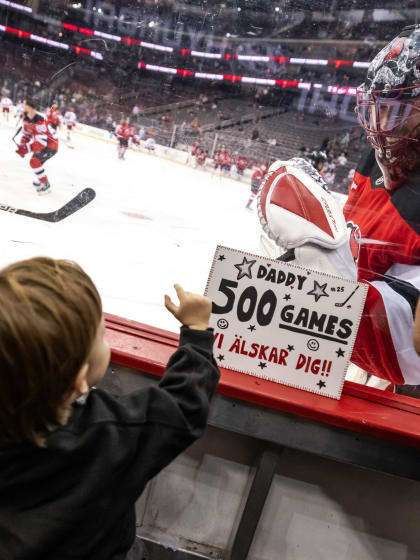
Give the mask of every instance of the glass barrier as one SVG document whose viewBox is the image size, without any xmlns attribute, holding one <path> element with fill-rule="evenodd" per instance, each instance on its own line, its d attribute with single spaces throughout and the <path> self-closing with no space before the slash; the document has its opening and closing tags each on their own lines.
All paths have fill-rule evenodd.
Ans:
<svg viewBox="0 0 420 560">
<path fill-rule="evenodd" d="M 416 2 L 404 0 L 398 10 L 363 0 L 306 3 L 298 0 L 227 0 L 99 1 L 0 1 L 0 153 L 1 265 L 39 254 L 74 259 L 92 276 L 100 291 L 106 312 L 176 332 L 177 324 L 163 307 L 163 295 L 176 281 L 192 291 L 203 293 L 217 243 L 253 253 L 261 253 L 257 192 L 273 162 L 299 157 L 312 164 L 344 211 L 359 280 L 370 283 L 363 338 L 349 379 L 376 387 L 414 394 L 420 381 L 420 361 L 411 342 L 418 294 L 419 227 L 417 167 L 420 31 L 403 27 L 416 25 L 420 12 Z M 24 133 L 27 101 L 44 120 L 47 130 L 37 132 L 27 144 Z"/>
</svg>

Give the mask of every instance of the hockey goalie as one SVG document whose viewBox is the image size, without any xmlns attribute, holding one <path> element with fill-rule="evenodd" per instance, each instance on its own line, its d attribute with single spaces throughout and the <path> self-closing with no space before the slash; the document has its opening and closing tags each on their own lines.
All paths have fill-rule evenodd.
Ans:
<svg viewBox="0 0 420 560">
<path fill-rule="evenodd" d="M 328 190 L 322 178 L 310 164 L 299 158 L 273 163 L 265 177 L 258 195 L 258 212 L 263 231 L 261 235 L 261 252 L 266 256 L 283 260 L 368 284 L 369 289 L 351 361 L 369 374 L 386 380 L 397 392 L 419 396 L 420 374 L 420 359 L 413 346 L 413 324 L 420 287 L 420 26 L 412 26 L 403 30 L 395 39 L 380 51 L 369 66 L 365 83 L 358 88 L 356 112 L 372 148 L 363 153 L 350 187 L 348 199 L 343 211 Z"/>
</svg>

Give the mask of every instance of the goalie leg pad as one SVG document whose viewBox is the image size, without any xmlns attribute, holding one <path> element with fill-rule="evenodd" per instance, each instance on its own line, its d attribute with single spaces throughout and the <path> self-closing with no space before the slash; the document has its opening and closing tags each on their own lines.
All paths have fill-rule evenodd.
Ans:
<svg viewBox="0 0 420 560">
<path fill-rule="evenodd" d="M 258 196 L 258 211 L 261 224 L 265 235 L 261 237 L 261 250 L 272 258 L 278 258 L 278 251 L 275 247 L 281 248 L 280 254 L 286 250 L 295 249 L 295 263 L 304 267 L 326 272 L 355 280 L 357 276 L 357 270 L 349 246 L 349 233 L 341 207 L 329 192 L 322 178 L 310 164 L 298 157 L 287 161 L 279 161 L 274 163 L 265 177 Z"/>
</svg>

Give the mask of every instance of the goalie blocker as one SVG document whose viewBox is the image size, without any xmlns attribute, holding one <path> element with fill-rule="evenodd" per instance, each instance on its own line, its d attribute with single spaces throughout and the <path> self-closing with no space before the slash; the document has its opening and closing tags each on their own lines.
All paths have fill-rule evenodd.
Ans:
<svg viewBox="0 0 420 560">
<path fill-rule="evenodd" d="M 262 255 L 292 262 L 299 265 L 353 280 L 357 280 L 369 284 L 369 289 L 351 361 L 367 372 L 399 385 L 420 385 L 420 360 L 413 346 L 413 312 L 403 297 L 398 298 L 390 285 L 406 286 L 406 278 L 378 274 L 372 282 L 375 271 L 357 268 L 356 262 L 362 240 L 354 236 L 354 225 L 350 220 L 348 224 L 338 203 L 329 192 L 324 180 L 309 163 L 299 157 L 286 161 L 277 161 L 269 169 L 263 181 L 258 196 L 258 212 L 262 229 L 260 241 Z M 393 269 L 401 269 L 400 264 L 390 268 L 391 275 Z"/>
</svg>

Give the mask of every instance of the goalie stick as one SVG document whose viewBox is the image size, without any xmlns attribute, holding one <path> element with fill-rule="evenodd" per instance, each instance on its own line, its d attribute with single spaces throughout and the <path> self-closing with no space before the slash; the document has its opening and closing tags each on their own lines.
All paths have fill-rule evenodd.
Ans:
<svg viewBox="0 0 420 560">
<path fill-rule="evenodd" d="M 84 207 L 95 198 L 96 192 L 90 188 L 86 188 L 59 209 L 55 211 L 47 213 L 39 213 L 13 207 L 6 204 L 0 203 L 0 209 L 9 213 L 16 214 L 24 216 L 49 222 L 56 223 L 64 219 Z"/>
</svg>

